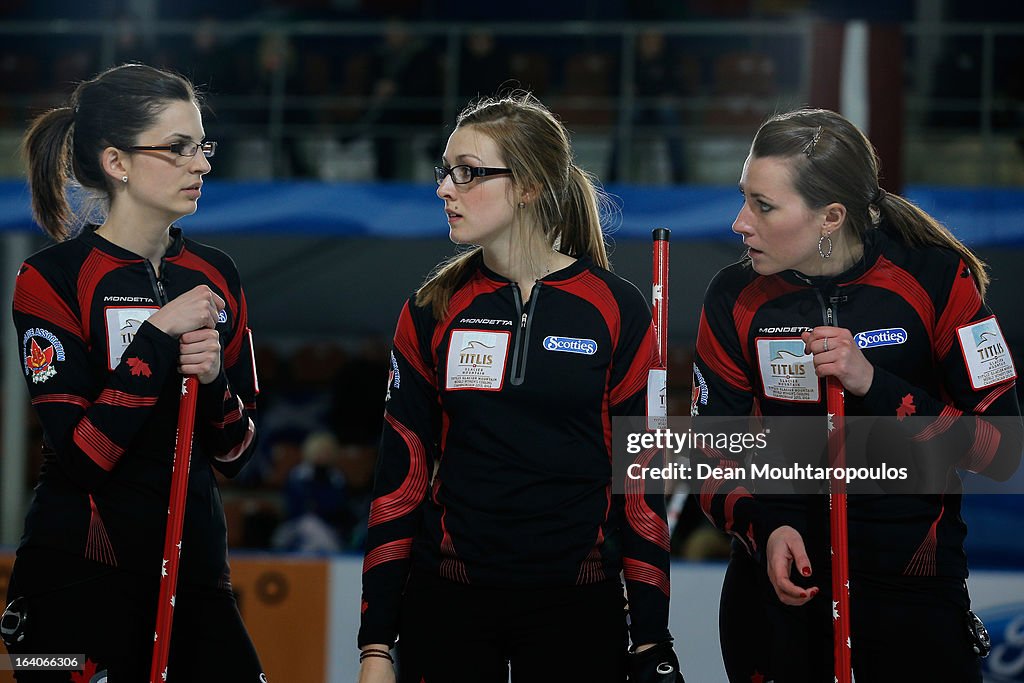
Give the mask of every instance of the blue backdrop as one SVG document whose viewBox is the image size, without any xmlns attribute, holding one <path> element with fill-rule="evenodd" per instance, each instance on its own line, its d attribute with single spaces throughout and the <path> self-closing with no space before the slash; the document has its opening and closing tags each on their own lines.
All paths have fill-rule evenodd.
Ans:
<svg viewBox="0 0 1024 683">
<path fill-rule="evenodd" d="M 201 212 L 180 222 L 192 233 L 332 234 L 339 236 L 416 237 L 436 236 L 447 229 L 433 185 L 413 184 L 286 182 L 236 182 L 208 180 L 204 188 Z M 741 202 L 737 188 L 692 186 L 667 188 L 644 188 L 612 185 L 607 188 L 619 210 L 615 236 L 620 239 L 649 239 L 652 227 L 669 227 L 675 239 L 736 239 L 728 230 Z M 908 187 L 905 195 L 951 228 L 961 240 L 973 246 L 1024 244 L 1024 190 L 925 187 Z M 31 217 L 27 187 L 20 181 L 0 182 L 0 231 L 35 229 Z"/>
</svg>

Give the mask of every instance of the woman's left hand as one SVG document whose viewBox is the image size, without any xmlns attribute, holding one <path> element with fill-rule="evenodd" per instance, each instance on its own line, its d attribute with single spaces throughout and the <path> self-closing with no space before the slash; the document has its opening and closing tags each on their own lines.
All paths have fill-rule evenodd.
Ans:
<svg viewBox="0 0 1024 683">
<path fill-rule="evenodd" d="M 221 367 L 221 350 L 219 333 L 216 329 L 203 328 L 182 334 L 179 339 L 180 356 L 178 370 L 184 375 L 196 375 L 201 384 L 208 384 L 212 382 L 218 377 Z"/>
<path fill-rule="evenodd" d="M 847 391 L 856 396 L 864 396 L 870 388 L 873 380 L 874 370 L 873 365 L 868 361 L 854 341 L 850 329 L 828 326 L 820 326 L 800 335 L 805 345 L 805 351 L 812 354 L 816 374 L 820 377 L 836 377 Z"/>
</svg>

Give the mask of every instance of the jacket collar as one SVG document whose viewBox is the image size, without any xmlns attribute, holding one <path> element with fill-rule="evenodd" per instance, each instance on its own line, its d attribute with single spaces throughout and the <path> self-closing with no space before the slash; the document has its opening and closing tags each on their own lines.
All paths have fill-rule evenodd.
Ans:
<svg viewBox="0 0 1024 683">
<path fill-rule="evenodd" d="M 143 261 L 143 257 L 127 249 L 121 247 L 109 241 L 96 233 L 98 225 L 88 224 L 83 229 L 78 238 L 93 248 L 120 260 L 131 261 Z M 171 239 L 171 244 L 163 256 L 164 259 L 171 259 L 181 254 L 184 240 L 182 230 L 178 227 L 172 225 L 169 232 Z"/>
<path fill-rule="evenodd" d="M 575 262 L 561 269 L 549 273 L 540 279 L 541 282 L 551 282 L 567 280 L 591 268 L 593 264 L 589 256 L 579 256 Z M 506 277 L 495 272 L 487 267 L 483 260 L 482 256 L 479 256 L 478 268 L 480 273 L 489 280 L 500 283 L 510 283 L 511 281 Z"/>
</svg>

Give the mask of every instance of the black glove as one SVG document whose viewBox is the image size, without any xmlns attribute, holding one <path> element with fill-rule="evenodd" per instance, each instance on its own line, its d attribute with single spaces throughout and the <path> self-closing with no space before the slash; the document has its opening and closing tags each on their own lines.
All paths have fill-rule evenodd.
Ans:
<svg viewBox="0 0 1024 683">
<path fill-rule="evenodd" d="M 674 652 L 671 642 L 657 644 L 639 653 L 629 653 L 628 658 L 629 683 L 685 683 L 683 676 L 679 668 L 678 660 Z"/>
</svg>

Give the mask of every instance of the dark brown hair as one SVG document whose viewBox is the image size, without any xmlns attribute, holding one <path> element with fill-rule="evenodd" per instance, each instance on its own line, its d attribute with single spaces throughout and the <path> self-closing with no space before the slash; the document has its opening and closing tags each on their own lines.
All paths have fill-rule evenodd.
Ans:
<svg viewBox="0 0 1024 683">
<path fill-rule="evenodd" d="M 33 215 L 45 232 L 58 241 L 70 237 L 73 218 L 67 195 L 69 178 L 73 175 L 78 184 L 105 199 L 108 205 L 111 197 L 111 182 L 101 166 L 101 151 L 110 146 L 125 149 L 137 143 L 138 136 L 147 129 L 172 101 L 189 101 L 199 104 L 198 95 L 190 82 L 177 74 L 140 64 L 126 64 L 111 68 L 78 85 L 65 105 L 41 114 L 32 121 L 22 141 L 22 153 L 27 163 Z"/>
<path fill-rule="evenodd" d="M 795 188 L 808 206 L 817 209 L 835 202 L 846 206 L 848 222 L 860 237 L 882 224 L 896 238 L 910 246 L 938 245 L 957 251 L 970 270 L 983 298 L 989 281 L 985 264 L 936 219 L 903 197 L 882 191 L 879 184 L 879 161 L 875 149 L 866 137 L 853 123 L 833 111 L 817 109 L 801 109 L 771 116 L 757 131 L 751 147 L 752 157 L 781 157 L 791 161 Z"/>
</svg>

